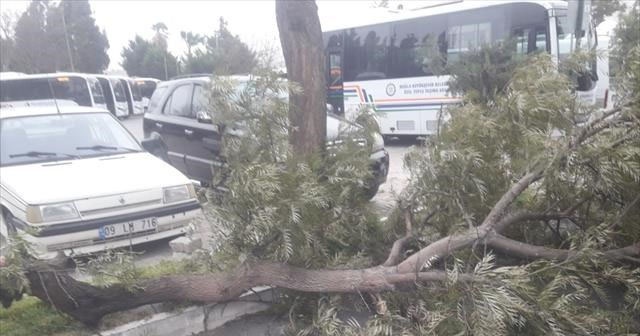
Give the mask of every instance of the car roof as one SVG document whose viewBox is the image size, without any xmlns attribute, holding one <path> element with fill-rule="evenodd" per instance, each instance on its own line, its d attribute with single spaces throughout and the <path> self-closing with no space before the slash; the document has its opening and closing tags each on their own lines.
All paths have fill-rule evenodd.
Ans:
<svg viewBox="0 0 640 336">
<path fill-rule="evenodd" d="M 199 76 L 180 78 L 172 80 L 164 81 L 157 84 L 160 86 L 169 86 L 182 84 L 187 83 L 199 82 L 200 83 L 207 83 L 211 81 L 212 76 L 204 75 L 203 76 Z M 218 76 L 233 79 L 242 82 L 247 81 L 252 77 L 248 75 L 235 75 L 231 76 Z"/>
<path fill-rule="evenodd" d="M 32 116 L 58 114 L 69 114 L 92 113 L 111 113 L 104 109 L 81 106 L 59 106 L 57 109 L 55 105 L 48 105 L 46 106 L 36 106 L 4 107 L 0 108 L 0 119 L 12 118 L 13 117 Z"/>
</svg>

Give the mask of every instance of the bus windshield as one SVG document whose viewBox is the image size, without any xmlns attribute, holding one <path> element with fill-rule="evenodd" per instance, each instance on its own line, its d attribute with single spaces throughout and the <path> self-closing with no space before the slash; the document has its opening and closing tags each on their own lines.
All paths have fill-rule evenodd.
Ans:
<svg viewBox="0 0 640 336">
<path fill-rule="evenodd" d="M 41 78 L 24 78 L 0 81 L 0 102 L 26 101 L 49 100 L 55 99 L 72 101 L 81 106 L 92 106 L 89 87 L 85 78 L 79 77 L 63 77 Z"/>
</svg>

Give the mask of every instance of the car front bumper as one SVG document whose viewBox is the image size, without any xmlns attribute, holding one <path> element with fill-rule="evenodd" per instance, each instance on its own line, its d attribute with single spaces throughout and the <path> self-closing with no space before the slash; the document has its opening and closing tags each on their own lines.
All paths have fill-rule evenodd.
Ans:
<svg viewBox="0 0 640 336">
<path fill-rule="evenodd" d="M 41 259 L 52 259 L 61 252 L 68 256 L 77 256 L 97 253 L 112 249 L 154 241 L 176 236 L 186 233 L 188 224 L 194 219 L 201 215 L 202 211 L 199 205 L 188 204 L 181 207 L 173 207 L 169 211 L 162 209 L 129 214 L 125 216 L 117 216 L 91 221 L 70 223 L 74 226 L 68 225 L 61 229 L 54 226 L 36 232 L 22 231 L 21 236 L 29 243 L 35 252 L 35 256 Z M 133 221 L 151 217 L 157 220 L 157 225 L 155 229 L 105 239 L 100 233 L 101 225 L 124 224 Z"/>
</svg>

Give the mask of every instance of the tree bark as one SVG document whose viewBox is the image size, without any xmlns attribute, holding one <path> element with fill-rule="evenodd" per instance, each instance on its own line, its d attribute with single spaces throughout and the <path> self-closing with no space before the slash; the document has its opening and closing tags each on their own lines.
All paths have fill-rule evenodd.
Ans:
<svg viewBox="0 0 640 336">
<path fill-rule="evenodd" d="M 299 84 L 302 88 L 302 92 L 291 91 L 289 95 L 289 102 L 290 106 L 289 117 L 291 127 L 289 141 L 296 155 L 307 157 L 324 149 L 326 140 L 326 90 L 324 70 L 325 61 L 320 23 L 315 2 L 307 0 L 277 0 L 276 5 L 276 15 L 282 48 L 287 69 L 288 81 Z"/>
<path fill-rule="evenodd" d="M 120 285 L 115 285 L 108 287 L 96 287 L 74 279 L 64 272 L 59 272 L 47 265 L 35 264 L 27 270 L 26 274 L 30 284 L 31 294 L 48 303 L 58 310 L 91 327 L 96 326 L 102 317 L 110 313 L 126 310 L 148 304 L 163 302 L 217 303 L 232 301 L 251 288 L 258 286 L 271 286 L 309 293 L 374 293 L 398 289 L 396 285 L 423 282 L 440 282 L 447 281 L 447 272 L 436 270 L 423 272 L 392 266 L 378 266 L 364 269 L 346 270 L 336 270 L 324 269 L 313 270 L 291 266 L 286 264 L 265 261 L 259 263 L 243 265 L 229 272 L 203 275 L 181 275 L 169 276 L 143 281 L 134 289 L 128 289 Z M 567 259 L 575 254 L 572 252 L 524 244 L 498 235 L 492 235 L 487 238 L 487 243 L 514 256 L 531 259 Z M 636 243 L 630 246 L 604 252 L 605 256 L 613 260 L 623 260 L 640 255 L 640 244 Z M 458 280 L 463 281 L 484 283 L 501 281 L 478 278 L 471 274 L 458 274 Z"/>
<path fill-rule="evenodd" d="M 140 283 L 137 290 L 129 290 L 120 285 L 101 288 L 74 279 L 68 275 L 41 264 L 35 265 L 26 272 L 30 282 L 31 294 L 50 304 L 58 310 L 89 326 L 96 326 L 102 317 L 107 314 L 134 308 L 142 305 L 161 302 L 191 302 L 206 303 L 231 301 L 253 287 L 267 285 L 304 292 L 331 293 L 380 292 L 395 289 L 396 284 L 420 281 L 446 281 L 446 272 L 436 271 L 406 274 L 398 274 L 394 268 L 380 266 L 357 270 L 310 270 L 273 262 L 263 262 L 255 264 L 241 266 L 230 272 L 225 273 L 201 275 L 179 275 L 147 280 Z M 473 281 L 471 276 L 462 275 L 461 280 Z"/>
</svg>

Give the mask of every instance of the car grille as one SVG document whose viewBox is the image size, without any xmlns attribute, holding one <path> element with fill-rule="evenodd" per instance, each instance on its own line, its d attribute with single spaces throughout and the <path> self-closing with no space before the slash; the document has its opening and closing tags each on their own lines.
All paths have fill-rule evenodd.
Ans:
<svg viewBox="0 0 640 336">
<path fill-rule="evenodd" d="M 155 200 L 145 201 L 131 204 L 121 205 L 96 209 L 88 210 L 84 210 L 79 213 L 84 217 L 87 217 L 101 214 L 118 212 L 122 211 L 126 211 L 131 209 L 161 204 L 160 198 Z"/>
</svg>

